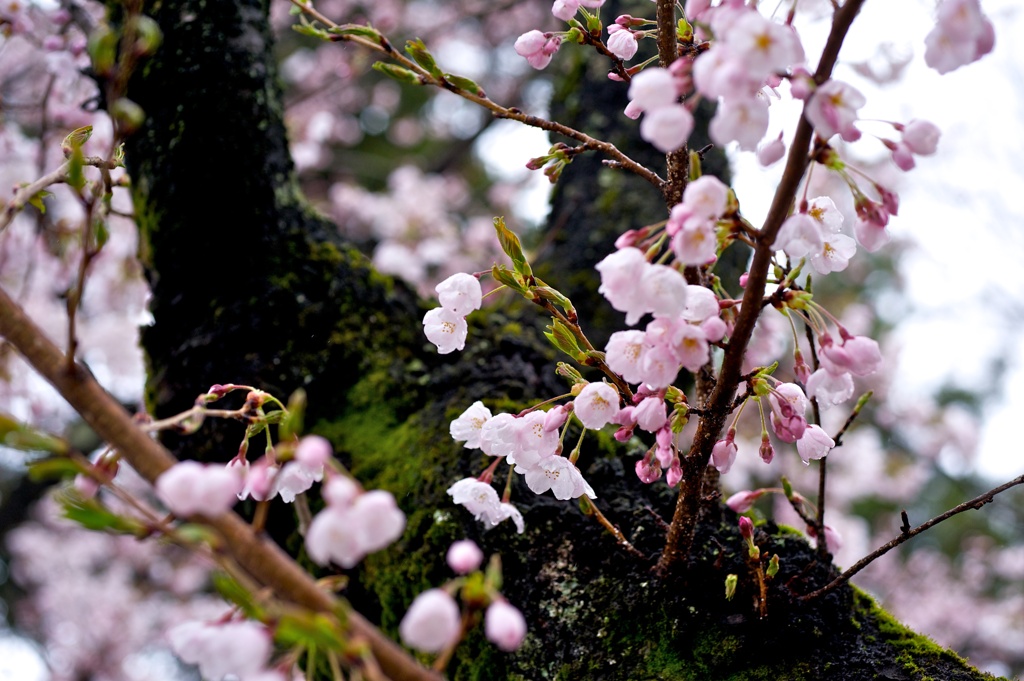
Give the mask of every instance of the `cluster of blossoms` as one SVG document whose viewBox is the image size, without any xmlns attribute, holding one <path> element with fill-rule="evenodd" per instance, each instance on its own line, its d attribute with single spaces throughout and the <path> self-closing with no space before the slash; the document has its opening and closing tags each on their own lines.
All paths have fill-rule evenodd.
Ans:
<svg viewBox="0 0 1024 681">
<path fill-rule="evenodd" d="M 285 681 L 286 676 L 279 671 L 267 668 L 273 649 L 271 632 L 262 624 L 251 621 L 232 621 L 219 623 L 189 622 L 179 625 L 167 633 L 172 650 L 185 663 L 197 665 L 203 678 L 212 681 L 219 681 L 229 676 L 240 681 Z"/>
<path fill-rule="evenodd" d="M 399 635 L 408 646 L 427 653 L 439 653 L 456 644 L 464 634 L 463 625 L 464 619 L 459 606 L 452 594 L 461 589 L 463 604 L 471 611 L 486 607 L 484 618 L 485 636 L 500 649 L 509 652 L 519 649 L 527 633 L 526 621 L 521 612 L 505 600 L 490 581 L 491 576 L 478 572 L 484 557 L 479 547 L 470 540 L 461 540 L 452 544 L 446 555 L 447 563 L 455 573 L 461 576 L 444 587 L 430 589 L 420 594 L 414 599 L 399 626 Z"/>
<path fill-rule="evenodd" d="M 313 518 L 305 537 L 305 547 L 311 559 L 319 565 L 336 564 L 346 569 L 354 566 L 368 554 L 381 550 L 398 539 L 405 528 L 405 517 L 389 492 L 379 490 L 363 492 L 353 480 L 332 470 L 329 465 L 333 457 L 333 449 L 326 439 L 316 435 L 304 437 L 295 447 L 292 460 L 282 466 L 264 457 L 250 466 L 242 453 L 226 466 L 186 461 L 177 463 L 156 480 L 157 497 L 177 516 L 186 517 L 195 514 L 216 515 L 230 510 L 237 500 L 251 497 L 259 502 L 278 496 L 288 504 L 328 475 L 321 492 L 327 506 Z"/>
</svg>

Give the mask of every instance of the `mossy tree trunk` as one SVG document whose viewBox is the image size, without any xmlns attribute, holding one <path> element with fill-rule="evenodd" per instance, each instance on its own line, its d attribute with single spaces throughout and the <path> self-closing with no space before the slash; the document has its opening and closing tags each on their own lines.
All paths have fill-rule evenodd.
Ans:
<svg viewBox="0 0 1024 681">
<path fill-rule="evenodd" d="M 420 334 L 423 306 L 407 288 L 379 274 L 302 202 L 288 153 L 264 2 L 193 0 L 150 7 L 165 33 L 162 49 L 132 79 L 129 94 L 149 115 L 145 127 L 129 141 L 127 150 L 155 322 L 142 333 L 150 369 L 149 407 L 162 417 L 185 409 L 212 383 L 247 383 L 285 397 L 300 386 L 309 394 L 308 428 L 329 436 L 365 485 L 393 490 L 409 517 L 407 532 L 397 546 L 367 559 L 346 596 L 391 634 L 413 595 L 450 577 L 441 557 L 449 541 L 468 535 L 503 558 L 506 597 L 526 613 L 532 633 L 517 654 L 499 653 L 476 633 L 461 647 L 448 672 L 459 679 L 984 679 L 955 656 L 900 628 L 854 590 L 842 589 L 808 606 L 793 597 L 824 583 L 835 570 L 819 563 L 802 539 L 767 525 L 759 531 L 762 549 L 782 556 L 782 569 L 770 590 L 767 619 L 754 614 L 752 585 L 732 512 L 710 502 L 685 583 L 659 581 L 651 571 L 673 506 L 673 492 L 662 485 L 642 486 L 631 472 L 635 457 L 605 436 L 580 458 L 584 473 L 601 496 L 597 504 L 650 560 L 632 557 L 577 507 L 517 487 L 513 498 L 525 513 L 527 533 L 517 536 L 508 523 L 486 532 L 444 493 L 453 481 L 479 472 L 483 462 L 448 437 L 448 422 L 477 398 L 504 412 L 565 390 L 553 374 L 553 355 L 540 339 L 533 311 L 495 310 L 473 314 L 467 351 L 441 359 Z M 651 188 L 631 187 L 583 156 L 564 176 L 553 215 L 558 229 L 545 258 L 565 265 L 571 253 L 583 258 L 549 275 L 576 297 L 597 289 L 587 267 L 641 209 L 655 221 L 665 210 Z M 208 424 L 196 435 L 168 442 L 182 455 L 224 461 L 235 453 L 241 428 Z M 729 572 L 740 575 L 740 591 L 731 602 L 723 598 L 723 581 Z M 561 99 L 570 115 L 574 100 L 567 89 Z M 608 131 L 617 126 L 617 110 L 605 118 Z"/>
</svg>

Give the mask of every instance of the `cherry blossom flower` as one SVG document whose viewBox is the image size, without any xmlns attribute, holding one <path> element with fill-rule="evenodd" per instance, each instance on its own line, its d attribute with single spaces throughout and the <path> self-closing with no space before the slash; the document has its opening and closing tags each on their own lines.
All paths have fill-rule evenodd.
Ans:
<svg viewBox="0 0 1024 681">
<path fill-rule="evenodd" d="M 274 476 L 270 494 L 265 498 L 272 498 L 278 494 L 285 503 L 292 503 L 297 495 L 310 489 L 314 483 L 322 480 L 324 473 L 324 464 L 314 465 L 308 465 L 297 460 L 286 463 Z"/>
<path fill-rule="evenodd" d="M 470 274 L 462 273 L 456 273 L 439 283 L 435 288 L 440 303 L 442 307 L 450 310 L 457 315 L 464 316 L 475 310 L 480 309 L 482 302 L 482 291 L 479 280 Z"/>
<path fill-rule="evenodd" d="M 493 417 L 490 411 L 481 401 L 476 401 L 457 418 L 451 422 L 449 430 L 452 438 L 457 441 L 465 441 L 464 448 L 481 448 L 481 432 L 485 423 Z"/>
<path fill-rule="evenodd" d="M 850 260 L 856 252 L 856 243 L 853 238 L 840 233 L 835 233 L 824 236 L 821 247 L 810 253 L 810 262 L 815 271 L 822 275 L 845 270 Z"/>
<path fill-rule="evenodd" d="M 930 155 L 935 153 L 941 133 L 940 129 L 935 124 L 924 120 L 914 119 L 904 126 L 902 132 L 902 140 L 913 153 L 919 155 Z"/>
<path fill-rule="evenodd" d="M 665 265 L 651 264 L 645 268 L 639 285 L 647 302 L 644 310 L 658 316 L 678 316 L 684 308 L 688 286 L 684 277 L 678 270 Z"/>
<path fill-rule="evenodd" d="M 852 397 L 854 390 L 854 381 L 848 372 L 833 373 L 824 368 L 820 368 L 808 377 L 806 384 L 807 395 L 817 400 L 819 404 L 824 407 L 837 405 L 846 401 Z"/>
<path fill-rule="evenodd" d="M 741 150 L 754 151 L 767 132 L 769 122 L 768 101 L 759 95 L 748 97 L 729 97 L 721 100 L 716 114 L 709 126 L 709 135 L 714 142 L 723 146 L 735 140 Z"/>
<path fill-rule="evenodd" d="M 515 445 L 517 421 L 514 415 L 506 413 L 502 413 L 494 416 L 482 424 L 479 437 L 479 447 L 486 454 L 493 456 L 508 456 L 515 450 Z"/>
<path fill-rule="evenodd" d="M 532 30 L 518 37 L 514 46 L 516 53 L 525 58 L 532 67 L 539 70 L 545 68 L 550 62 L 553 56 L 560 46 L 561 40 L 559 36 Z"/>
<path fill-rule="evenodd" d="M 634 33 L 626 28 L 618 24 L 612 24 L 608 27 L 609 37 L 606 44 L 608 49 L 615 55 L 624 61 L 632 58 L 636 53 L 638 49 L 638 42 Z"/>
<path fill-rule="evenodd" d="M 294 455 L 296 461 L 310 468 L 322 467 L 327 464 L 333 456 L 334 452 L 333 447 L 327 439 L 318 435 L 307 435 L 301 439 L 296 448 Z"/>
<path fill-rule="evenodd" d="M 650 143 L 661 152 L 668 153 L 676 150 L 685 144 L 694 126 L 694 119 L 689 110 L 683 105 L 671 105 L 646 110 L 640 126 L 640 137 Z"/>
<path fill-rule="evenodd" d="M 424 332 L 430 342 L 437 346 L 439 354 L 448 354 L 454 351 L 464 349 L 468 332 L 468 328 L 465 318 L 444 307 L 430 309 L 423 318 Z"/>
<path fill-rule="evenodd" d="M 808 120 L 814 127 L 818 135 L 826 140 L 839 133 L 844 141 L 853 142 L 860 138 L 861 133 L 854 125 L 857 119 L 857 110 L 867 102 L 865 96 L 854 87 L 840 81 L 829 80 L 817 88 L 806 105 L 805 114 Z"/>
<path fill-rule="evenodd" d="M 829 336 L 825 335 L 821 339 L 820 358 L 823 366 L 834 374 L 845 372 L 858 376 L 866 376 L 875 372 L 881 363 L 882 357 L 877 341 L 864 336 L 847 336 L 840 345 L 836 345 Z"/>
<path fill-rule="evenodd" d="M 520 611 L 503 599 L 498 599 L 491 603 L 485 612 L 484 627 L 486 637 L 503 651 L 510 652 L 520 647 L 526 635 L 527 627 L 525 619 Z"/>
<path fill-rule="evenodd" d="M 465 539 L 452 543 L 446 554 L 446 561 L 450 568 L 458 574 L 465 575 L 479 568 L 482 562 L 484 557 L 483 553 L 473 540 Z"/>
<path fill-rule="evenodd" d="M 757 499 L 765 494 L 765 490 L 758 490 L 752 491 L 748 490 L 744 490 L 731 495 L 725 502 L 727 506 L 735 512 L 740 514 L 750 510 Z"/>
<path fill-rule="evenodd" d="M 197 622 L 189 622 L 176 626 L 167 633 L 172 651 L 184 662 L 197 665 L 201 675 L 205 678 L 218 680 L 230 674 L 244 679 L 263 672 L 272 652 L 271 637 L 265 626 L 256 622 L 246 621 L 211 624 Z"/>
<path fill-rule="evenodd" d="M 809 464 L 810 459 L 816 460 L 825 457 L 828 453 L 835 445 L 834 440 L 828 436 L 826 432 L 819 426 L 815 424 L 807 425 L 807 427 L 802 437 L 796 443 L 798 452 L 805 465 Z"/>
<path fill-rule="evenodd" d="M 731 468 L 736 458 L 738 452 L 738 448 L 734 440 L 736 432 L 734 428 L 730 428 L 725 438 L 716 442 L 712 450 L 712 463 L 719 472 L 723 474 L 727 473 Z"/>
<path fill-rule="evenodd" d="M 727 207 L 729 188 L 719 179 L 710 175 L 703 175 L 687 184 L 683 194 L 683 202 L 694 215 L 710 220 L 716 220 L 724 214 Z"/>
<path fill-rule="evenodd" d="M 593 382 L 585 385 L 574 401 L 574 412 L 585 428 L 599 430 L 612 421 L 619 410 L 620 397 L 617 390 L 610 385 L 602 382 Z"/>
<path fill-rule="evenodd" d="M 994 45 L 994 28 L 990 20 L 982 13 L 978 0 L 945 0 L 939 5 L 936 25 L 925 39 L 925 63 L 942 75 L 979 59 L 990 52 Z"/>
<path fill-rule="evenodd" d="M 807 427 L 807 423 L 804 416 L 808 403 L 807 399 L 802 390 L 796 384 L 788 383 L 781 383 L 769 395 L 769 400 L 772 406 L 771 423 L 776 434 L 783 442 L 794 443 L 802 437 Z"/>
<path fill-rule="evenodd" d="M 769 142 L 760 144 L 757 148 L 756 154 L 759 164 L 764 167 L 770 166 L 782 158 L 786 152 L 786 146 L 781 131 L 779 137 Z"/>
<path fill-rule="evenodd" d="M 645 333 L 638 330 L 614 332 L 610 337 L 605 349 L 607 365 L 626 381 L 633 384 L 640 383 L 643 379 L 643 356 L 645 337 Z"/>
<path fill-rule="evenodd" d="M 331 503 L 313 518 L 305 537 L 306 552 L 316 564 L 326 565 L 332 562 L 346 569 L 353 567 L 368 554 L 382 549 L 399 538 L 405 528 L 405 516 L 398 508 L 392 495 L 382 490 L 375 490 L 357 496 L 344 505 Z M 327 501 L 339 501 L 339 495 L 332 495 Z"/>
<path fill-rule="evenodd" d="M 635 467 L 635 471 L 639 479 L 646 484 L 651 484 L 662 477 L 662 467 L 656 463 L 653 454 L 650 450 L 642 459 L 638 460 Z"/>
<path fill-rule="evenodd" d="M 530 489 L 538 495 L 550 490 L 556 499 L 567 500 L 585 495 L 591 498 L 596 498 L 594 491 L 585 481 L 576 466 L 567 459 L 560 456 L 554 456 L 543 459 L 535 466 L 527 470 L 525 474 L 525 480 Z"/>
<path fill-rule="evenodd" d="M 636 406 L 633 412 L 633 416 L 638 427 L 648 432 L 655 432 L 662 428 L 666 423 L 668 419 L 666 405 L 664 399 L 659 396 L 652 396 L 643 399 Z"/>
<path fill-rule="evenodd" d="M 642 279 L 645 268 L 649 264 L 641 251 L 633 246 L 615 251 L 600 261 L 595 267 L 601 275 L 601 284 L 598 290 L 607 299 L 614 309 L 627 314 L 625 322 L 629 325 L 635 324 L 646 311 L 646 301 L 640 288 L 635 284 Z"/>
<path fill-rule="evenodd" d="M 453 498 L 453 502 L 464 506 L 473 514 L 476 520 L 486 523 L 490 527 L 495 526 L 503 520 L 511 518 L 520 534 L 524 531 L 524 525 L 521 513 L 511 504 L 500 502 L 497 493 L 490 484 L 484 483 L 475 478 L 466 478 L 458 481 L 448 488 L 447 493 Z"/>
<path fill-rule="evenodd" d="M 421 593 L 414 599 L 399 626 L 399 634 L 405 644 L 422 652 L 437 653 L 457 640 L 461 632 L 461 616 L 459 608 L 454 599 L 445 590 L 434 588 Z"/>
<path fill-rule="evenodd" d="M 777 234 L 772 247 L 776 250 L 782 250 L 792 259 L 798 259 L 820 251 L 823 247 L 823 239 L 821 230 L 815 220 L 806 213 L 800 212 L 790 216 L 784 221 Z"/>
<path fill-rule="evenodd" d="M 236 502 L 238 493 L 242 487 L 242 480 L 236 472 L 222 465 L 204 465 L 194 461 L 184 461 L 176 464 L 162 474 L 156 481 L 156 492 L 159 499 L 177 516 L 184 517 L 197 513 L 213 516 L 230 510 Z"/>
<path fill-rule="evenodd" d="M 676 79 L 666 68 L 652 67 L 643 70 L 631 79 L 628 96 L 632 103 L 642 111 L 649 111 L 673 105 L 677 102 L 679 93 L 677 89 Z"/>
</svg>

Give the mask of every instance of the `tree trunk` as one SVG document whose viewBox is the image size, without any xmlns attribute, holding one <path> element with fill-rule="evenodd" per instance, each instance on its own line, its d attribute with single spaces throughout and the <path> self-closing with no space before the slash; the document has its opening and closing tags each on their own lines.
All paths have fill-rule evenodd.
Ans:
<svg viewBox="0 0 1024 681">
<path fill-rule="evenodd" d="M 782 567 L 769 589 L 767 617 L 759 618 L 752 604 L 755 591 L 733 513 L 711 499 L 684 582 L 659 581 L 651 570 L 665 538 L 661 519 L 671 517 L 675 493 L 663 484 L 643 486 L 632 473 L 635 456 L 607 437 L 591 438 L 580 460 L 583 472 L 600 496 L 596 504 L 648 559 L 634 558 L 573 504 L 536 495 L 517 482 L 512 500 L 523 510 L 528 531 L 518 536 L 507 523 L 486 531 L 444 493 L 452 482 L 481 471 L 484 461 L 448 437 L 448 422 L 478 398 L 500 411 L 515 410 L 565 390 L 553 371 L 554 355 L 537 332 L 538 315 L 519 304 L 473 314 L 466 352 L 441 358 L 419 330 L 424 307 L 406 287 L 374 272 L 364 257 L 341 240 L 332 226 L 306 206 L 297 188 L 288 153 L 265 3 L 233 1 L 210 3 L 193 1 L 152 6 L 165 35 L 162 49 L 133 78 L 128 95 L 145 109 L 148 123 L 129 141 L 127 152 L 155 321 L 142 335 L 149 364 L 148 405 L 160 417 L 183 411 L 212 383 L 245 383 L 285 397 L 300 386 L 308 392 L 307 429 L 328 436 L 365 487 L 390 489 L 408 515 L 407 533 L 393 548 L 367 558 L 345 596 L 392 635 L 414 595 L 451 577 L 442 556 L 450 541 L 468 536 L 503 559 L 505 596 L 526 614 L 530 630 L 525 646 L 513 655 L 499 652 L 476 630 L 457 652 L 448 673 L 455 679 L 982 679 L 963 660 L 901 627 L 855 589 L 843 588 L 809 605 L 795 600 L 835 575 L 797 535 L 769 524 L 758 531 L 762 551 L 780 554 Z M 558 227 L 546 258 L 551 280 L 568 291 L 582 311 L 587 290 L 595 291 L 592 264 L 626 226 L 637 226 L 635 209 L 662 220 L 665 206 L 650 187 L 635 187 L 584 155 L 565 173 L 553 214 Z M 235 453 L 241 427 L 207 424 L 197 435 L 168 441 L 180 456 L 224 461 Z M 724 598 L 724 580 L 730 572 L 739 575 L 739 591 L 730 602 Z M 602 105 L 608 126 L 613 129 L 619 113 Z M 610 174 L 613 195 L 597 180 Z M 289 524 L 290 508 L 274 509 Z M 573 252 L 583 258 L 564 267 Z"/>
</svg>

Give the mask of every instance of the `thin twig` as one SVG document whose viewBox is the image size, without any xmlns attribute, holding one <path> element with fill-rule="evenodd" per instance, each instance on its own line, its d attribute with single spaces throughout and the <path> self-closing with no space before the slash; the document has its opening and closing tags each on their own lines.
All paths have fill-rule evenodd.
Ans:
<svg viewBox="0 0 1024 681">
<path fill-rule="evenodd" d="M 1024 484 L 1024 474 L 1010 481 L 990 490 L 943 513 L 912 529 L 902 529 L 901 534 L 862 559 L 845 571 L 834 580 L 823 587 L 800 597 L 800 600 L 811 600 L 825 595 L 847 582 L 854 575 L 866 567 L 876 559 L 913 537 L 950 518 L 965 511 L 979 509 L 993 501 L 994 497 L 1004 491 L 1018 485 Z M 904 528 L 908 525 L 904 517 Z"/>
<path fill-rule="evenodd" d="M 461 89 L 444 78 L 438 78 L 399 52 L 382 35 L 378 42 L 359 35 L 331 33 L 326 36 L 330 40 L 352 42 L 383 55 L 416 74 L 421 84 L 439 87 L 470 101 L 488 110 L 497 118 L 514 120 L 527 125 L 565 136 L 580 143 L 585 149 L 602 153 L 612 159 L 616 165 L 641 177 L 660 190 L 664 182 L 656 173 L 626 155 L 611 143 L 597 139 L 568 126 L 536 116 L 526 114 L 518 108 L 501 106 L 483 94 Z M 299 0 L 291 0 L 301 11 L 331 29 L 342 27 Z"/>
</svg>

